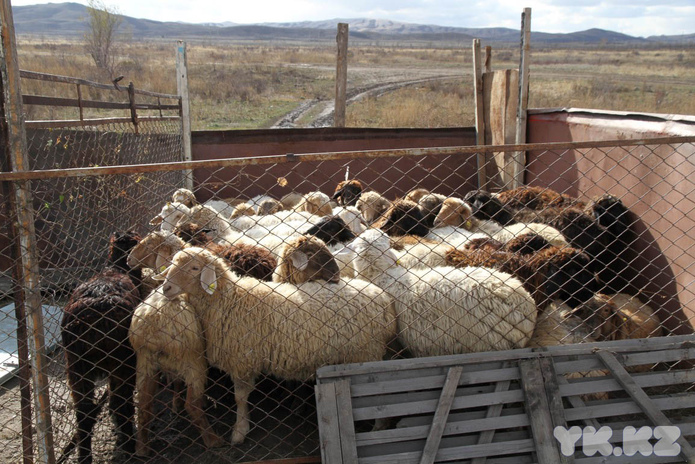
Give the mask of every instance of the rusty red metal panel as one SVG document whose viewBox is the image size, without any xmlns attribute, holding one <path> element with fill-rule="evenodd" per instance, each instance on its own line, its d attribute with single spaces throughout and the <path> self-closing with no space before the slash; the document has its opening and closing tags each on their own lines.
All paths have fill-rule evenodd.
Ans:
<svg viewBox="0 0 695 464">
<path fill-rule="evenodd" d="M 299 165 L 249 166 L 243 170 L 247 181 L 232 185 L 233 177 L 239 172 L 234 170 L 218 171 L 206 169 L 196 169 L 195 181 L 202 201 L 214 196 L 222 197 L 249 196 L 266 193 L 278 197 L 295 190 L 304 193 L 311 189 L 304 179 L 312 179 L 311 186 L 322 185 L 321 190 L 330 193 L 337 183 L 345 178 L 345 167 L 350 167 L 351 177 L 357 178 L 370 188 L 393 197 L 405 195 L 420 178 L 422 187 L 436 190 L 445 188 L 461 195 L 476 187 L 476 169 L 474 156 L 468 153 L 460 156 L 433 156 L 404 159 L 352 159 L 339 163 L 303 162 Z M 192 135 L 193 160 L 260 156 L 370 150 L 382 150 L 425 147 L 469 146 L 475 144 L 474 128 L 428 129 L 332 129 L 323 129 L 197 132 Z M 287 187 L 282 187 L 276 182 L 279 177 L 287 178 Z M 445 186 L 441 179 L 447 179 Z"/>
<path fill-rule="evenodd" d="M 691 321 L 695 320 L 695 261 L 690 251 L 695 243 L 695 222 L 691 213 L 695 210 L 694 182 L 695 166 L 692 162 L 695 150 L 692 144 L 666 144 L 655 146 L 596 148 L 577 150 L 535 151 L 528 154 L 527 184 L 545 186 L 579 197 L 589 198 L 606 192 L 620 198 L 633 214 L 635 239 L 631 258 L 632 282 L 650 305 L 660 309 L 658 314 L 664 325 L 674 333 L 691 333 L 693 329 Z M 695 117 L 676 117 L 607 112 L 570 110 L 549 113 L 533 114 L 529 117 L 529 143 L 572 142 L 695 135 Z"/>
</svg>

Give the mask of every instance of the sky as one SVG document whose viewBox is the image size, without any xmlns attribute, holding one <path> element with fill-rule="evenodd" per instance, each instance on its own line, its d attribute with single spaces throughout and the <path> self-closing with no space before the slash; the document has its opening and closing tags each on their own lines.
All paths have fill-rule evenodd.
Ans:
<svg viewBox="0 0 695 464">
<path fill-rule="evenodd" d="M 270 22 L 286 22 L 357 18 L 386 19 L 401 22 L 472 28 L 497 27 L 520 28 L 520 18 L 524 7 L 532 7 L 531 22 L 532 32 L 567 33 L 596 28 L 609 30 L 639 37 L 655 35 L 695 34 L 695 0 L 533 0 L 522 2 L 515 0 L 475 0 L 468 2 L 460 0 L 231 0 L 103 0 L 104 4 L 116 7 L 117 11 L 127 16 L 163 21 L 180 21 L 193 23 L 214 22 L 231 22 L 243 24 Z M 10 0 L 14 6 L 62 2 L 37 0 Z M 88 4 L 87 0 L 73 0 L 77 3 Z"/>
</svg>

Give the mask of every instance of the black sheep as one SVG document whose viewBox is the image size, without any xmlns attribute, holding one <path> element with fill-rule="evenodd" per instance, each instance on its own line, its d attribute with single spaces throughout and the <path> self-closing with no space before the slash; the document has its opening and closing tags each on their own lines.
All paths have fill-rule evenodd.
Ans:
<svg viewBox="0 0 695 464">
<path fill-rule="evenodd" d="M 92 462 L 91 443 L 92 433 L 99 411 L 99 405 L 95 400 L 95 381 L 107 376 L 109 389 L 109 407 L 116 425 L 117 445 L 127 452 L 132 453 L 135 446 L 133 420 L 136 358 L 128 338 L 128 333 L 133 311 L 140 301 L 139 287 L 141 278 L 140 270 L 130 270 L 126 263 L 128 253 L 139 241 L 139 236 L 132 231 L 122 235 L 113 234 L 110 238 L 109 266 L 100 273 L 76 287 L 64 309 L 61 325 L 62 342 L 66 353 L 68 383 L 70 387 L 76 414 L 77 428 L 74 441 L 78 448 L 78 463 L 83 464 Z"/>
<path fill-rule="evenodd" d="M 374 227 L 378 228 L 382 230 L 392 237 L 396 236 L 413 235 L 421 237 L 425 237 L 430 231 L 424 223 L 425 219 L 423 214 L 417 203 L 408 200 L 400 199 L 396 199 L 391 205 L 387 211 L 374 223 Z"/>
<path fill-rule="evenodd" d="M 320 239 L 328 245 L 334 245 L 340 243 L 346 243 L 351 241 L 356 238 L 356 235 L 351 231 L 342 218 L 338 216 L 327 216 L 322 218 L 315 224 L 305 232 L 305 235 L 312 235 Z"/>
</svg>

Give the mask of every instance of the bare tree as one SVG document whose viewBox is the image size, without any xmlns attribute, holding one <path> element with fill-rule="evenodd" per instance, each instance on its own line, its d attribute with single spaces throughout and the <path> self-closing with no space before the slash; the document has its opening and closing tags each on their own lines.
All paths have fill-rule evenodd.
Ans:
<svg viewBox="0 0 695 464">
<path fill-rule="evenodd" d="M 105 70 L 109 73 L 109 77 L 113 79 L 115 72 L 115 56 L 113 50 L 117 37 L 117 31 L 123 20 L 116 7 L 107 5 L 101 0 L 89 0 L 87 9 L 88 15 L 87 19 L 88 25 L 85 35 L 86 47 L 88 52 L 93 59 L 97 67 Z"/>
</svg>

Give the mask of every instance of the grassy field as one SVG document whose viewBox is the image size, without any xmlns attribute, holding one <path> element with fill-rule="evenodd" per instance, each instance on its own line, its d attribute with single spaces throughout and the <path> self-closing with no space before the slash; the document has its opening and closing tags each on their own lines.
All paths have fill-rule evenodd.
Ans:
<svg viewBox="0 0 695 464">
<path fill-rule="evenodd" d="M 330 43 L 285 46 L 267 43 L 242 44 L 230 42 L 190 41 L 187 51 L 193 130 L 269 128 L 284 115 L 306 100 L 329 101 L 334 97 L 335 45 Z M 695 115 L 695 47 L 675 47 L 646 49 L 608 48 L 587 49 L 532 48 L 529 107 L 534 108 L 573 107 Z M 443 47 L 412 47 L 351 45 L 348 60 L 348 92 L 372 87 L 379 83 L 411 81 L 422 78 L 440 77 L 441 79 L 364 98 L 347 106 L 347 125 L 354 127 L 440 127 L 473 125 L 473 89 L 470 45 Z M 123 83 L 133 82 L 137 88 L 176 94 L 174 41 L 129 41 L 119 44 L 117 74 L 125 76 Z M 109 77 L 93 65 L 82 44 L 76 41 L 19 37 L 19 60 L 21 69 L 80 77 L 100 82 L 109 82 Z M 55 85 L 23 80 L 24 93 L 70 97 L 75 97 L 75 86 Z M 497 69 L 518 68 L 518 49 L 493 48 L 492 67 Z M 48 111 L 44 108 L 28 107 L 28 119 L 75 117 L 76 109 L 67 112 Z M 310 113 L 298 121 L 307 124 L 312 120 Z M 84 98 L 99 97 L 92 92 Z"/>
</svg>

